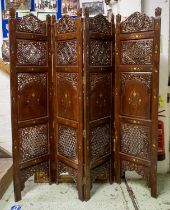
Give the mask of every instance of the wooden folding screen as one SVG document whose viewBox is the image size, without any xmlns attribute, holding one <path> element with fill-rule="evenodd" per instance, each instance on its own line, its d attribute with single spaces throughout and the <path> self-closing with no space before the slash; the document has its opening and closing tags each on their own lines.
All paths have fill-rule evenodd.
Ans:
<svg viewBox="0 0 170 210">
<path fill-rule="evenodd" d="M 116 181 L 120 182 L 121 175 L 128 170 L 135 170 L 141 175 L 147 178 L 151 186 L 151 195 L 156 197 L 157 125 L 159 64 L 160 20 L 160 10 L 158 7 L 155 18 L 150 18 L 139 13 L 135 13 L 121 23 L 121 16 L 117 15 L 116 38 L 116 56 L 114 52 L 115 41 L 114 20 L 113 16 L 110 24 L 102 14 L 94 17 L 89 17 L 88 10 L 85 10 L 85 15 L 83 19 L 80 10 L 77 18 L 73 19 L 67 15 L 58 20 L 49 16 L 44 23 L 31 14 L 22 18 L 15 19 L 15 10 L 11 10 L 11 17 L 9 21 L 10 35 L 11 86 L 12 127 L 14 170 L 14 188 L 16 201 L 20 200 L 25 181 L 32 175 L 38 172 L 43 176 L 48 176 L 50 183 L 58 183 L 62 174 L 66 174 L 72 176 L 77 185 L 80 200 L 88 200 L 93 182 L 102 172 L 112 184 L 115 175 Z M 114 76 L 114 58 L 116 58 L 116 76 Z M 115 159 L 112 158 L 115 149 Z M 113 142 L 115 138 L 115 148 Z"/>
<path fill-rule="evenodd" d="M 112 23 L 108 22 L 104 16 L 99 14 L 93 18 L 89 16 L 88 10 L 85 10 L 84 29 L 84 127 L 85 135 L 84 150 L 85 154 L 84 157 L 85 169 L 84 173 L 85 181 L 85 200 L 88 200 L 90 197 L 90 190 L 92 182 L 95 180 L 100 173 L 104 173 L 112 184 L 113 178 L 113 143 L 112 139 L 113 125 L 113 92 L 114 70 L 114 17 L 112 17 Z"/>
<path fill-rule="evenodd" d="M 41 21 L 31 14 L 22 18 L 16 19 L 14 10 L 11 10 L 11 17 L 9 21 L 10 35 L 10 55 L 11 77 L 11 90 L 12 124 L 13 152 L 13 164 L 14 184 L 15 200 L 17 201 L 21 199 L 21 191 L 24 187 L 24 184 L 27 179 L 36 172 L 40 172 L 44 175 L 50 175 L 50 144 L 52 148 L 53 131 L 52 133 L 52 116 L 50 104 L 52 104 L 52 84 L 51 36 L 51 19 L 49 15 L 46 22 Z"/>
<path fill-rule="evenodd" d="M 117 16 L 116 29 L 116 65 L 115 88 L 115 140 L 116 138 L 115 151 L 116 181 L 120 183 L 121 174 L 128 170 L 135 170 L 137 173 L 146 178 L 151 186 L 151 196 L 156 197 L 157 192 L 156 175 L 157 161 L 158 121 L 158 104 L 159 70 L 159 57 L 160 35 L 160 17 L 161 11 L 159 7 L 155 12 L 156 18 L 151 18 L 137 12 L 133 14 L 124 21 L 122 23 L 120 15 Z"/>
</svg>

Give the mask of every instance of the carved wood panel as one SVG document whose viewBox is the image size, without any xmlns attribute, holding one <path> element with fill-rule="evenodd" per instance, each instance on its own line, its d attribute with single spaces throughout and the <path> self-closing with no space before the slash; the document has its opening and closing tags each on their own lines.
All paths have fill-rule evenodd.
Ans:
<svg viewBox="0 0 170 210">
<path fill-rule="evenodd" d="M 56 21 L 53 18 L 53 33 L 55 37 L 53 41 L 54 51 L 55 52 L 54 59 L 54 87 L 55 91 L 54 102 L 55 100 L 54 108 L 55 130 L 55 139 L 56 151 L 54 154 L 54 158 L 57 159 L 56 164 L 56 181 L 58 182 L 61 175 L 65 176 L 67 175 L 71 176 L 76 183 L 78 190 L 79 198 L 84 201 L 83 192 L 83 124 L 83 100 L 82 93 L 83 95 L 82 84 L 83 58 L 82 31 L 82 21 L 80 16 L 74 19 L 66 15 L 61 18 L 61 19 Z"/>
<path fill-rule="evenodd" d="M 103 16 L 101 14 L 91 18 L 88 17 L 88 14 L 85 14 L 85 24 L 84 39 L 85 37 L 84 49 L 85 71 L 84 69 L 85 81 L 85 93 L 84 97 L 85 105 L 84 109 L 85 127 L 86 138 L 85 141 L 85 177 L 86 181 L 85 188 L 85 200 L 88 200 L 90 197 L 91 183 L 102 173 L 106 173 L 109 180 L 112 182 L 113 168 L 112 161 L 112 128 L 113 124 L 112 111 L 113 102 L 112 98 L 114 71 L 114 61 L 113 57 L 114 45 L 114 21 L 110 22 Z"/>
<path fill-rule="evenodd" d="M 24 188 L 24 184 L 28 179 L 31 176 L 38 172 L 43 173 L 51 179 L 51 175 L 49 166 L 50 142 L 53 138 L 52 130 L 51 109 L 50 107 L 52 102 L 51 93 L 52 80 L 51 61 L 50 53 L 51 49 L 51 34 L 50 17 L 47 18 L 47 21 L 43 22 L 37 19 L 34 15 L 30 14 L 22 18 L 15 19 L 15 11 L 11 8 L 11 17 L 9 21 L 10 39 L 11 86 L 12 118 L 12 129 L 13 151 L 14 179 L 14 186 L 15 200 L 17 201 L 21 199 L 21 192 Z"/>
<path fill-rule="evenodd" d="M 137 12 L 134 13 L 124 21 L 121 22 L 121 16 L 117 15 L 116 40 L 116 64 L 115 87 L 115 147 L 116 169 L 116 181 L 120 183 L 121 175 L 125 172 L 134 170 L 143 177 L 150 181 L 151 189 L 151 195 L 155 198 L 157 193 L 156 180 L 157 148 L 157 141 L 158 135 L 157 131 L 158 127 L 158 99 L 159 77 L 159 63 L 160 27 L 160 17 L 161 11 L 158 7 L 155 12 L 155 18 L 146 16 L 145 14 L 141 14 Z"/>
</svg>

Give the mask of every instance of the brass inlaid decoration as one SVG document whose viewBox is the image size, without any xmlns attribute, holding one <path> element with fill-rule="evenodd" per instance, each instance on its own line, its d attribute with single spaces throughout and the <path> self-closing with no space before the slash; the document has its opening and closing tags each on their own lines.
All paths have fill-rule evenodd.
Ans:
<svg viewBox="0 0 170 210">
<path fill-rule="evenodd" d="M 130 94 L 130 98 L 129 96 L 128 101 L 129 105 L 131 105 L 135 107 L 137 107 L 141 105 L 142 100 L 139 93 L 134 89 L 133 89 Z"/>
</svg>

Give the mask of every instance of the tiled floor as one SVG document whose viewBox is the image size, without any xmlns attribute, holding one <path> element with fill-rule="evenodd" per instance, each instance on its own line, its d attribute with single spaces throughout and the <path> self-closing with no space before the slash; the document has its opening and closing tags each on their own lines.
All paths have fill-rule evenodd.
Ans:
<svg viewBox="0 0 170 210">
<path fill-rule="evenodd" d="M 63 183 L 58 185 L 38 184 L 34 184 L 32 178 L 26 183 L 26 187 L 22 195 L 23 200 L 17 203 L 17 204 L 21 205 L 21 210 L 131 210 L 135 209 L 134 205 L 128 193 L 126 186 L 123 181 L 121 185 L 115 184 L 112 185 L 108 184 L 94 184 L 91 195 L 92 193 L 91 199 L 87 202 L 82 202 L 78 200 L 77 193 L 76 189 L 74 184 Z M 136 204 L 136 209 L 143 210 L 170 210 L 170 174 L 164 175 L 158 175 L 158 181 L 159 195 L 157 199 L 150 197 L 150 191 L 147 187 L 144 181 L 137 176 L 135 176 L 129 173 L 127 176 L 128 184 L 132 190 L 134 195 L 134 199 Z M 10 210 L 12 205 L 16 204 L 13 199 L 13 186 L 11 185 L 6 193 L 0 202 L 0 210 Z"/>
</svg>

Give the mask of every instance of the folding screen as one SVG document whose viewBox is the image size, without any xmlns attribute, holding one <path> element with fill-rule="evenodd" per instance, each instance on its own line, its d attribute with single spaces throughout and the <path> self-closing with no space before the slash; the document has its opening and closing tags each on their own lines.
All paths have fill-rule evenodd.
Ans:
<svg viewBox="0 0 170 210">
<path fill-rule="evenodd" d="M 84 164 L 85 162 L 84 174 L 86 182 L 85 193 L 85 200 L 88 200 L 90 197 L 90 193 L 91 183 L 103 172 L 112 184 L 113 181 L 113 143 L 112 139 L 113 129 L 113 96 L 114 66 L 114 20 L 113 16 L 110 24 L 103 15 L 98 15 L 93 18 L 89 16 L 88 10 L 85 10 L 84 28 L 84 129 L 86 136 L 84 144 Z"/>
<path fill-rule="evenodd" d="M 159 7 L 155 11 L 156 18 L 150 18 L 143 14 L 137 12 L 133 14 L 124 21 L 122 23 L 120 15 L 117 16 L 116 29 L 116 65 L 115 88 L 115 151 L 116 181 L 120 183 L 121 174 L 128 170 L 135 170 L 137 173 L 146 178 L 151 186 L 151 195 L 155 198 L 157 193 L 156 184 L 157 147 L 158 137 L 158 98 L 159 76 L 159 57 L 160 35 L 160 19 L 161 11 Z"/>
<path fill-rule="evenodd" d="M 13 166 L 14 182 L 15 200 L 17 201 L 21 199 L 21 191 L 24 187 L 24 184 L 27 179 L 36 172 L 42 172 L 45 174 L 50 176 L 50 145 L 52 148 L 52 142 L 50 143 L 53 137 L 52 126 L 52 116 L 50 104 L 52 104 L 52 85 L 51 38 L 51 33 L 50 16 L 48 16 L 46 23 L 41 21 L 31 14 L 20 19 L 15 19 L 15 11 L 11 9 L 11 17 L 9 21 L 10 29 L 10 48 L 11 82 L 12 133 L 13 145 Z"/>
<path fill-rule="evenodd" d="M 13 150 L 14 170 L 14 188 L 16 201 L 21 200 L 21 192 L 27 179 L 37 172 L 44 176 L 49 176 L 49 183 L 58 183 L 62 174 L 71 176 L 76 183 L 80 200 L 89 200 L 92 184 L 99 175 L 104 174 L 112 184 L 114 177 L 118 183 L 122 175 L 128 170 L 134 170 L 146 178 L 151 186 L 151 195 L 156 197 L 157 125 L 159 62 L 160 22 L 160 10 L 158 7 L 155 18 L 150 18 L 139 13 L 135 13 L 121 23 L 120 15 L 117 16 L 116 37 L 116 56 L 114 52 L 115 41 L 114 16 L 110 24 L 105 17 L 100 14 L 94 17 L 90 17 L 87 9 L 83 18 L 80 10 L 76 19 L 66 16 L 57 21 L 49 16 L 44 23 L 31 14 L 19 19 L 15 19 L 15 11 L 11 9 L 11 17 L 9 21 L 10 31 L 11 93 Z M 114 77 L 114 61 L 116 57 L 116 74 Z M 115 149 L 115 159 L 112 158 Z"/>
</svg>

